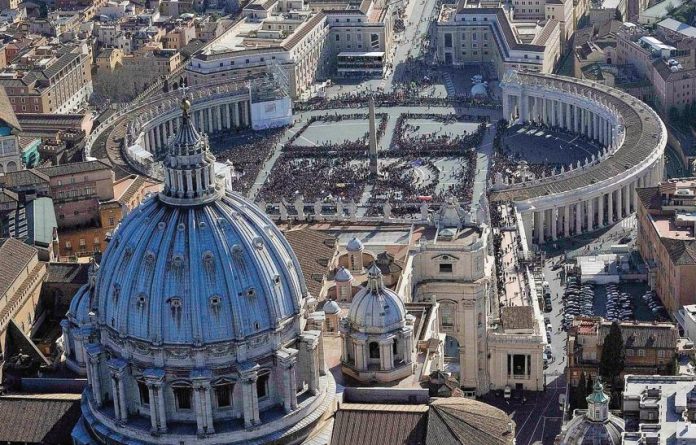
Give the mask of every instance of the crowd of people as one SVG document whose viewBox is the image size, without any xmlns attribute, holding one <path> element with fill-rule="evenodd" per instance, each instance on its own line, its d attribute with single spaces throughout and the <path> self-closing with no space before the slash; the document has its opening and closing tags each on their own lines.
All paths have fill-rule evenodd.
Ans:
<svg viewBox="0 0 696 445">
<path fill-rule="evenodd" d="M 485 123 L 480 124 L 475 133 L 464 133 L 453 137 L 449 135 L 438 134 L 438 132 L 431 132 L 424 134 L 418 134 L 419 127 L 408 123 L 408 119 L 427 119 L 446 124 L 463 120 L 458 115 L 418 114 L 409 113 L 400 115 L 397 121 L 394 135 L 390 148 L 413 154 L 426 155 L 461 154 L 473 150 L 480 144 L 486 129 Z"/>
<path fill-rule="evenodd" d="M 279 142 L 286 128 L 279 128 L 267 130 L 234 132 L 234 137 L 230 137 L 230 132 L 223 132 L 215 133 L 209 136 L 209 141 L 218 161 L 231 161 L 234 167 L 236 175 L 233 179 L 232 184 L 234 190 L 245 194 L 252 186 L 264 164 L 271 157 L 274 148 Z"/>
<path fill-rule="evenodd" d="M 278 202 L 282 199 L 293 201 L 300 194 L 306 202 L 313 202 L 318 199 L 322 200 L 327 199 L 359 200 L 368 181 L 369 174 L 366 162 L 351 161 L 347 156 L 299 158 L 284 153 L 277 161 L 272 172 L 261 189 L 258 198 L 268 202 Z"/>
<path fill-rule="evenodd" d="M 584 165 L 584 159 L 578 157 L 579 150 L 571 149 L 578 145 L 582 146 L 597 154 L 601 153 L 601 146 L 595 141 L 590 139 L 583 135 L 577 135 L 561 127 L 553 127 L 538 123 L 529 123 L 528 128 L 572 136 L 575 141 L 572 145 L 553 147 L 554 152 L 548 152 L 549 148 L 542 145 L 529 147 L 525 144 L 525 154 L 514 148 L 514 144 L 506 141 L 506 136 L 512 131 L 505 120 L 498 122 L 498 132 L 494 140 L 494 156 L 492 160 L 490 172 L 494 179 L 499 172 L 506 183 L 518 183 L 528 180 L 552 176 L 560 173 L 562 169 L 568 170 L 575 167 L 578 160 Z M 548 155 L 552 161 L 538 162 L 540 158 Z M 573 158 L 566 158 L 572 154 Z M 569 150 L 566 155 L 565 150 Z"/>
<path fill-rule="evenodd" d="M 374 98 L 376 107 L 411 106 L 425 107 L 430 106 L 448 106 L 452 105 L 473 107 L 489 109 L 497 108 L 499 105 L 486 98 L 475 98 L 465 94 L 445 97 L 425 97 L 420 94 L 420 87 L 409 84 L 393 92 L 373 91 L 351 91 L 328 98 L 324 97 L 317 97 L 305 102 L 297 102 L 293 104 L 295 112 L 348 108 L 366 108 L 370 97 Z"/>
<path fill-rule="evenodd" d="M 283 148 L 283 152 L 290 153 L 296 156 L 307 157 L 313 158 L 318 157 L 334 156 L 336 152 L 342 153 L 351 152 L 367 152 L 368 148 L 368 131 L 357 140 L 344 139 L 343 141 L 337 143 L 332 141 L 318 141 L 318 145 L 314 146 L 300 145 L 294 144 L 297 140 L 313 123 L 320 122 L 339 122 L 345 120 L 359 120 L 364 121 L 368 119 L 368 115 L 363 113 L 345 114 L 335 114 L 320 116 L 312 116 L 286 143 Z M 378 143 L 385 133 L 389 117 L 387 113 L 379 113 L 375 116 L 379 123 L 375 133 Z"/>
</svg>

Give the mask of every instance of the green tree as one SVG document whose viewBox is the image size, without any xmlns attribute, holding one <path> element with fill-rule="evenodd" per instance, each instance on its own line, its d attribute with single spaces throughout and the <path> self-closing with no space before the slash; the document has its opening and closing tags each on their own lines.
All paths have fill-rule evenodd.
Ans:
<svg viewBox="0 0 696 445">
<path fill-rule="evenodd" d="M 679 111 L 675 106 L 672 106 L 669 110 L 668 114 L 670 122 L 673 124 L 678 126 L 680 122 L 681 118 Z"/>
<path fill-rule="evenodd" d="M 587 383 L 585 373 L 581 372 L 580 378 L 578 384 L 575 389 L 574 393 L 575 403 L 575 409 L 587 409 L 587 403 L 586 396 L 587 398 L 586 389 Z"/>
<path fill-rule="evenodd" d="M 599 374 L 605 382 L 610 382 L 614 386 L 616 379 L 624 369 L 625 365 L 625 347 L 619 323 L 613 322 L 607 335 L 604 339 L 600 362 Z"/>
</svg>

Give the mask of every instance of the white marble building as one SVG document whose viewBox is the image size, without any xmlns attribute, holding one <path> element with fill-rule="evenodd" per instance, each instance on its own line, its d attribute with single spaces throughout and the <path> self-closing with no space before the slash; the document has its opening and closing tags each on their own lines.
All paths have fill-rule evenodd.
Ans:
<svg viewBox="0 0 696 445">
<path fill-rule="evenodd" d="M 513 201 L 525 222 L 527 240 L 536 244 L 593 231 L 629 215 L 636 207 L 636 188 L 656 185 L 662 179 L 664 167 L 664 152 L 667 142 L 667 131 L 659 116 L 643 102 L 619 90 L 588 81 L 554 75 L 508 71 L 501 85 L 503 90 L 503 115 L 509 122 L 530 123 L 543 123 L 551 127 L 559 127 L 588 137 L 600 143 L 604 148 L 598 157 L 593 156 L 581 163 L 563 168 L 554 175 L 512 184 L 494 184 L 491 201 Z"/>
</svg>

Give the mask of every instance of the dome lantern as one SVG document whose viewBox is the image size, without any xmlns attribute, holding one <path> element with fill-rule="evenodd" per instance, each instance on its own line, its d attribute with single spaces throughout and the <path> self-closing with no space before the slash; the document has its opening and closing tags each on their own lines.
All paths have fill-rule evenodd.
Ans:
<svg viewBox="0 0 696 445">
<path fill-rule="evenodd" d="M 194 126 L 190 115 L 192 104 L 188 98 L 183 98 L 181 104 L 182 113 L 181 124 L 177 132 L 168 142 L 168 151 L 163 163 L 164 169 L 164 188 L 160 195 L 160 199 L 167 204 L 183 206 L 198 205 L 213 201 L 221 196 L 225 192 L 222 184 L 216 181 L 215 168 L 215 157 L 209 150 L 208 137 L 199 133 Z"/>
</svg>

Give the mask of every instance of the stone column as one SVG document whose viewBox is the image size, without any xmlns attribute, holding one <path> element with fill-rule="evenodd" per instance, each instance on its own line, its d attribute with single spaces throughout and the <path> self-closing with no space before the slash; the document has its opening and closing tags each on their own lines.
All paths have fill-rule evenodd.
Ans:
<svg viewBox="0 0 696 445">
<path fill-rule="evenodd" d="M 234 128 L 238 128 L 240 127 L 239 114 L 239 107 L 238 102 L 234 102 L 231 104 L 232 110 L 231 108 Z"/>
<path fill-rule="evenodd" d="M 150 431 L 152 434 L 156 434 L 159 432 L 158 423 L 158 418 L 157 405 L 156 401 L 157 399 L 157 395 L 154 389 L 154 384 L 146 381 L 147 390 L 148 388 L 149 401 L 150 415 L 151 427 Z"/>
<path fill-rule="evenodd" d="M 150 152 L 154 154 L 155 153 L 157 153 L 157 146 L 155 142 L 154 131 L 155 130 L 151 129 L 147 132 L 147 137 L 149 142 Z"/>
<path fill-rule="evenodd" d="M 524 123 L 529 122 L 529 98 L 528 94 L 523 91 L 520 94 L 520 107 L 519 105 L 520 120 Z"/>
<path fill-rule="evenodd" d="M 319 331 L 309 330 L 302 333 L 300 337 L 301 349 L 302 354 L 301 359 L 307 363 L 307 378 L 309 389 L 312 394 L 317 394 L 319 390 L 319 376 L 318 353 L 318 348 L 320 333 Z"/>
<path fill-rule="evenodd" d="M 216 106 L 214 107 L 215 115 L 216 131 L 221 131 L 222 127 L 221 106 Z"/>
<path fill-rule="evenodd" d="M 101 363 L 104 350 L 100 344 L 94 343 L 90 343 L 86 345 L 85 350 L 87 355 L 86 366 L 87 366 L 88 382 L 92 389 L 92 394 L 96 404 L 100 408 L 103 404 L 103 398 L 101 376 Z"/>
<path fill-rule="evenodd" d="M 607 194 L 607 200 L 608 210 L 607 214 L 608 224 L 612 224 L 614 219 L 614 192 L 612 191 Z"/>
<path fill-rule="evenodd" d="M 592 231 L 594 227 L 594 198 L 590 198 L 586 201 L 587 203 L 587 223 L 588 231 Z"/>
<path fill-rule="evenodd" d="M 194 369 L 191 373 L 192 386 L 194 399 L 194 404 L 197 426 L 197 435 L 201 437 L 214 433 L 214 429 L 212 412 L 211 389 L 211 383 L 212 374 L 210 370 L 204 369 Z"/>
<path fill-rule="evenodd" d="M 355 368 L 359 370 L 363 370 L 367 369 L 366 348 L 366 343 L 363 339 L 353 336 L 352 340 L 355 359 Z"/>
<path fill-rule="evenodd" d="M 62 332 L 63 352 L 65 357 L 68 358 L 71 352 L 69 339 L 70 337 L 69 332 L 70 334 L 70 323 L 67 319 L 63 319 L 60 323 L 61 328 Z"/>
<path fill-rule="evenodd" d="M 625 216 L 626 216 L 630 215 L 631 211 L 630 210 L 631 199 L 630 192 L 630 187 L 631 186 L 627 185 L 623 187 L 623 194 L 624 212 Z"/>
<path fill-rule="evenodd" d="M 554 207 L 551 212 L 551 236 L 553 241 L 557 241 L 558 221 L 558 208 Z"/>
<path fill-rule="evenodd" d="M 617 220 L 623 218 L 623 207 L 621 197 L 622 199 L 623 191 L 623 187 L 620 187 L 616 189 L 616 218 Z"/>
<path fill-rule="evenodd" d="M 604 214 L 604 194 L 600 194 L 598 198 L 598 226 L 600 227 L 604 227 L 605 223 L 604 224 L 605 219 Z"/>
<path fill-rule="evenodd" d="M 537 244 L 541 245 L 544 241 L 544 211 L 534 211 L 534 221 L 537 239 Z"/>
<path fill-rule="evenodd" d="M 296 409 L 298 405 L 297 400 L 296 366 L 298 354 L 298 350 L 289 348 L 283 348 L 275 352 L 282 375 L 284 395 L 283 393 L 283 404 L 285 412 L 288 413 Z"/>
<path fill-rule="evenodd" d="M 114 407 L 117 420 L 123 423 L 127 422 L 128 418 L 128 407 L 126 398 L 125 383 L 125 379 L 127 376 L 127 368 L 128 364 L 125 360 L 118 358 L 113 358 L 108 361 L 108 365 L 111 377 Z"/>
<path fill-rule="evenodd" d="M 575 204 L 575 234 L 576 236 L 582 233 L 582 202 L 579 202 Z"/>
<path fill-rule="evenodd" d="M 167 431 L 165 406 L 163 390 L 164 390 L 164 379 L 165 373 L 163 369 L 148 368 L 143 373 L 143 377 L 148 388 L 151 423 L 151 433 L 156 434 L 164 433 Z"/>
<path fill-rule="evenodd" d="M 250 117 L 249 112 L 250 103 L 245 101 L 243 109 L 244 115 L 245 126 L 250 127 L 252 124 Z"/>
<path fill-rule="evenodd" d="M 240 370 L 240 374 L 242 383 L 243 403 L 243 412 L 245 425 L 246 429 L 260 423 L 258 403 L 258 396 L 256 384 L 258 377 L 259 364 L 254 364 L 246 369 Z"/>
<path fill-rule="evenodd" d="M 394 361 L 393 356 L 393 336 L 391 336 L 386 338 L 380 339 L 379 344 L 380 348 L 381 370 L 388 371 L 393 369 L 393 365 Z"/>
</svg>

